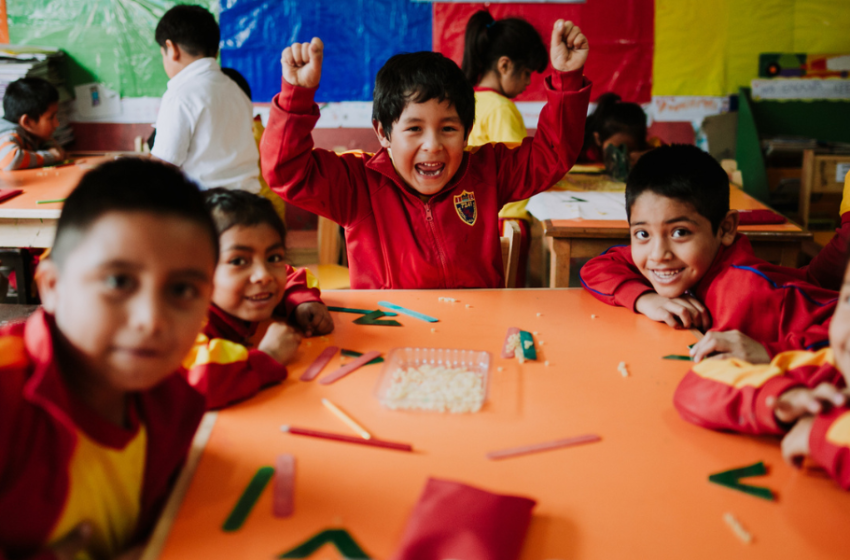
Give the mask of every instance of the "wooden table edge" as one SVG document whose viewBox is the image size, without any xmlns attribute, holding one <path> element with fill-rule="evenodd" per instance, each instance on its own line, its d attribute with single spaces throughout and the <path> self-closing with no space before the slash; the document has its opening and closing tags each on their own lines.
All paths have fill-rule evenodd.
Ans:
<svg viewBox="0 0 850 560">
<path fill-rule="evenodd" d="M 197 430 L 192 442 L 190 452 L 158 521 L 141 557 L 140 560 L 157 560 L 160 556 L 193 477 L 204 450 L 210 438 L 219 412 L 212 411 L 205 414 Z"/>
</svg>

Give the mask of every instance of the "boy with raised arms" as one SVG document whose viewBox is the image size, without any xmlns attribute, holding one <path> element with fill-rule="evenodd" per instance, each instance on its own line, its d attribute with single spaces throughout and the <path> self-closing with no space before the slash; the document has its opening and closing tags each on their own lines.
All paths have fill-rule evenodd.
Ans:
<svg viewBox="0 0 850 560">
<path fill-rule="evenodd" d="M 268 126 L 261 145 L 262 170 L 270 187 L 288 202 L 335 221 L 345 228 L 352 288 L 493 288 L 505 286 L 498 227 L 498 211 L 504 204 L 529 197 L 550 187 L 570 169 L 581 147 L 590 86 L 581 74 L 588 52 L 588 41 L 574 24 L 560 20 L 553 26 L 549 56 L 555 71 L 546 79 L 548 103 L 541 112 L 537 133 L 515 149 L 496 143 L 465 151 L 475 112 L 474 90 L 455 63 L 438 53 L 426 52 L 397 55 L 388 60 L 376 77 L 372 124 L 383 148 L 375 154 L 357 153 L 338 154 L 314 148 L 311 133 L 320 115 L 314 97 L 322 72 L 323 44 L 317 37 L 310 43 L 296 43 L 284 50 L 282 90 L 273 100 Z"/>
</svg>

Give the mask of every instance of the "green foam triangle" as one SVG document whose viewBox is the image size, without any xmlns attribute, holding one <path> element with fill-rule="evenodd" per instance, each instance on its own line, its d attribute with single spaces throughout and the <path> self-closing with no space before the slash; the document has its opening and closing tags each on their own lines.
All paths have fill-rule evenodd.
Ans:
<svg viewBox="0 0 850 560">
<path fill-rule="evenodd" d="M 276 558 L 296 558 L 298 559 L 307 558 L 316 552 L 320 548 L 328 543 L 333 544 L 344 557 L 351 560 L 369 560 L 369 557 L 346 530 L 342 529 L 328 529 L 318 533 L 301 544 L 288 551 L 281 554 Z"/>
</svg>

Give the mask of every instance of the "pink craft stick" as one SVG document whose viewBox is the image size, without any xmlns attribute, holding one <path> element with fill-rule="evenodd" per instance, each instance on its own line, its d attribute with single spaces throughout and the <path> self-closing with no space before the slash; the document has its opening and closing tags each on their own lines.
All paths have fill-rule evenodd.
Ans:
<svg viewBox="0 0 850 560">
<path fill-rule="evenodd" d="M 325 385 L 333 383 L 344 377 L 370 361 L 380 356 L 380 352 L 376 351 L 371 351 L 364 354 L 348 364 L 342 367 L 321 379 L 318 383 Z"/>
<path fill-rule="evenodd" d="M 511 336 L 515 334 L 519 335 L 520 329 L 514 327 L 510 327 L 507 332 L 503 346 L 502 350 L 501 357 L 506 359 L 515 357 L 515 350 L 508 350 L 508 341 Z"/>
<path fill-rule="evenodd" d="M 291 454 L 282 454 L 277 456 L 276 461 L 274 490 L 273 497 L 273 516 L 280 518 L 292 516 L 294 509 L 295 457 Z"/>
<path fill-rule="evenodd" d="M 491 460 L 495 460 L 513 457 L 577 445 L 581 444 L 601 441 L 601 437 L 593 433 L 584 435 L 542 443 L 516 447 L 487 453 L 486 457 Z"/>
<path fill-rule="evenodd" d="M 340 348 L 337 346 L 329 346 L 324 350 L 304 372 L 300 378 L 301 381 L 312 381 L 322 370 L 333 357 Z"/>
</svg>

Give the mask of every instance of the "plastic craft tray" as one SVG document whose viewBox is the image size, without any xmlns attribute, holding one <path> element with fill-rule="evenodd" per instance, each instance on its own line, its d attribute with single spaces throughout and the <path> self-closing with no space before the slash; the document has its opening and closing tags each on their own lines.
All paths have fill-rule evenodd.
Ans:
<svg viewBox="0 0 850 560">
<path fill-rule="evenodd" d="M 464 349 L 430 348 L 419 348 L 403 347 L 391 349 L 384 365 L 375 392 L 379 401 L 384 407 L 387 394 L 392 384 L 392 374 L 400 368 L 419 367 L 426 364 L 451 368 L 463 367 L 483 378 L 484 392 L 483 407 L 489 396 L 489 370 L 492 359 L 490 352 Z M 438 412 L 424 409 L 411 408 L 413 409 L 396 409 L 405 412 Z"/>
</svg>

